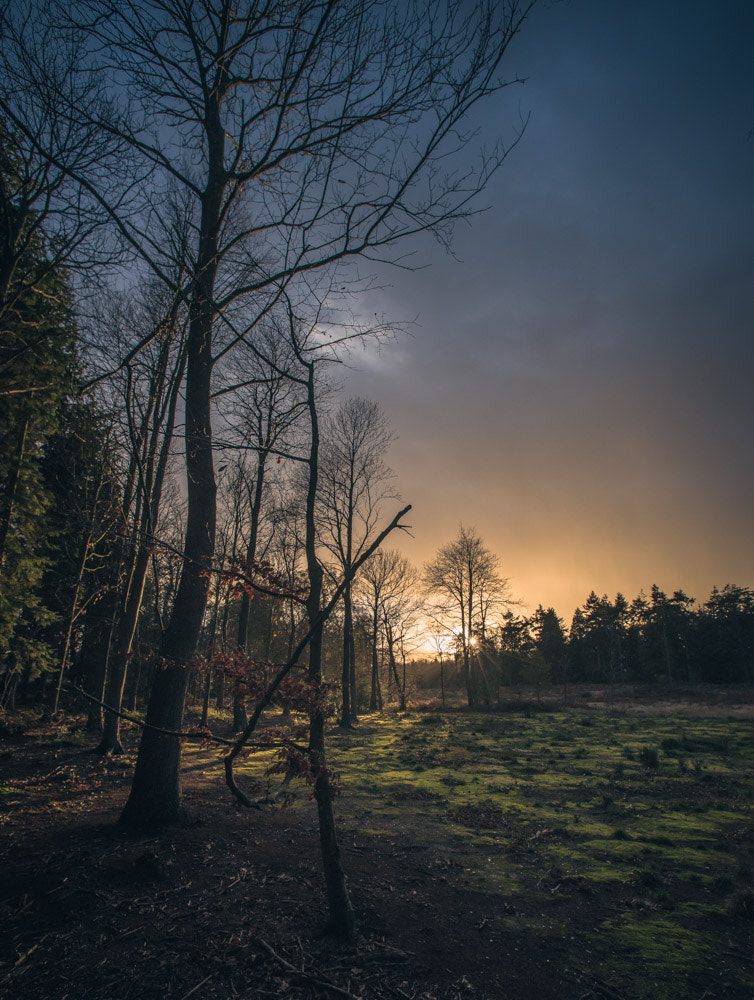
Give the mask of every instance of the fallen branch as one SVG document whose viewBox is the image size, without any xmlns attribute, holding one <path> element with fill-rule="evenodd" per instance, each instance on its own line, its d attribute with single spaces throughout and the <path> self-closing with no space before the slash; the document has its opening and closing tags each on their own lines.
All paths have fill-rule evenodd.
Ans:
<svg viewBox="0 0 754 1000">
<path fill-rule="evenodd" d="M 212 973 L 186 993 L 180 1000 L 188 1000 L 188 998 L 197 991 L 213 977 L 215 973 Z"/>
<path fill-rule="evenodd" d="M 321 979 L 311 974 L 297 968 L 286 959 L 281 956 L 263 939 L 257 937 L 255 940 L 266 952 L 291 974 L 304 978 L 318 987 L 347 998 L 350 1000 L 360 1000 L 360 998 L 347 990 L 325 979 Z"/>
</svg>

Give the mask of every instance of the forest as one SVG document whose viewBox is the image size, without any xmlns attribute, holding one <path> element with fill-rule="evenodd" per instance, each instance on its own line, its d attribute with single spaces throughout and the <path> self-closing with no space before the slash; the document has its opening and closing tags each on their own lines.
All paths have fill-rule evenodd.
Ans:
<svg viewBox="0 0 754 1000">
<path fill-rule="evenodd" d="M 552 607 L 524 614 L 494 552 L 458 512 L 459 530 L 424 566 L 412 566 L 395 540 L 411 528 L 410 506 L 389 466 L 390 445 L 399 430 L 374 400 L 344 395 L 339 374 L 376 344 L 387 352 L 400 331 L 388 318 L 360 315 L 360 295 L 370 287 L 371 261 L 400 261 L 401 247 L 424 232 L 449 245 L 454 224 L 476 210 L 476 199 L 510 150 L 472 150 L 465 125 L 476 108 L 513 83 L 504 74 L 506 50 L 535 5 L 520 2 L 431 5 L 327 1 L 231 4 L 228 0 L 5 4 L 0 13 L 0 733 L 4 766 L 4 917 L 13 936 L 0 973 L 7 996 L 396 996 L 428 999 L 486 995 L 481 971 L 501 947 L 519 997 L 621 995 L 592 969 L 582 938 L 578 969 L 554 949 L 559 973 L 549 978 L 515 956 L 535 942 L 540 903 L 504 902 L 500 886 L 526 878 L 533 852 L 543 865 L 536 882 L 554 897 L 567 882 L 575 927 L 595 873 L 566 871 L 568 804 L 548 798 L 530 775 L 557 770 L 556 748 L 583 740 L 583 800 L 613 811 L 604 782 L 625 782 L 624 814 L 607 819 L 611 849 L 644 838 L 657 857 L 645 859 L 646 884 L 635 890 L 650 915 L 670 861 L 662 843 L 677 834 L 629 829 L 639 813 L 687 795 L 683 781 L 707 795 L 710 828 L 693 833 L 737 844 L 716 883 L 714 917 L 732 935 L 730 969 L 712 971 L 707 951 L 693 983 L 710 986 L 704 996 L 744 996 L 750 801 L 743 790 L 751 740 L 740 720 L 724 734 L 715 720 L 667 725 L 655 720 L 639 738 L 624 717 L 592 719 L 584 700 L 585 685 L 616 692 L 645 688 L 658 700 L 754 683 L 754 589 L 728 583 L 703 600 L 653 587 L 631 600 L 590 594 L 567 625 Z M 411 865 L 443 824 L 457 836 L 457 857 L 500 851 L 520 873 L 495 868 L 494 892 L 442 843 L 424 867 Z M 474 957 L 469 967 L 446 955 L 432 928 L 438 919 L 457 920 L 452 891 L 475 918 L 454 932 Z M 191 932 L 175 949 L 202 942 L 207 967 L 181 962 L 173 946 L 181 920 Z M 250 898 L 270 916 L 239 926 L 232 912 Z M 432 913 L 401 937 L 415 901 Z M 652 775 L 656 801 L 638 804 L 641 786 Z M 726 790 L 716 791 L 702 781 L 725 770 Z M 667 890 L 674 907 L 703 905 Z M 435 948 L 427 971 L 420 932 Z M 671 997 L 672 970 L 657 973 Z M 125 971 L 141 962 L 138 988 Z M 595 727 L 615 753 L 605 758 Z M 709 890 L 695 867 L 694 891 Z"/>
</svg>

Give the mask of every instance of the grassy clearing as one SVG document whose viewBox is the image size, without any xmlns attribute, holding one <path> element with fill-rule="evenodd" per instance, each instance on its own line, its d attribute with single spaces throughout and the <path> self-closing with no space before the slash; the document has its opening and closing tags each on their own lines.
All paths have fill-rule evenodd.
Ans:
<svg viewBox="0 0 754 1000">
<path fill-rule="evenodd" d="M 405 837 L 430 853 L 431 864 L 482 891 L 502 894 L 511 902 L 512 924 L 536 926 L 542 934 L 565 940 L 573 933 L 589 933 L 600 974 L 626 996 L 683 1000 L 691 983 L 716 977 L 716 954 L 731 953 L 733 936 L 751 933 L 751 896 L 754 843 L 752 770 L 754 743 L 750 720 L 577 712 L 497 715 L 423 714 L 366 718 L 354 732 L 333 732 L 331 759 L 343 782 L 339 810 L 345 831 L 362 841 L 370 836 Z M 754 986 L 754 968 L 742 960 L 737 988 Z"/>
</svg>

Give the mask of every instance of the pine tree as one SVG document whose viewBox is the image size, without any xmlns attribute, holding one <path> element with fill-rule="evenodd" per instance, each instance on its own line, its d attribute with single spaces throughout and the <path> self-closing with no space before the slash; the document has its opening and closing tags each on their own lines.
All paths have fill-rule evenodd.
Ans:
<svg viewBox="0 0 754 1000">
<path fill-rule="evenodd" d="M 45 485 L 42 465 L 45 443 L 57 428 L 58 408 L 72 382 L 74 366 L 74 328 L 71 291 L 64 271 L 50 267 L 48 250 L 37 218 L 18 195 L 24 175 L 13 175 L 20 167 L 7 147 L 0 158 L 0 228 L 5 235 L 15 234 L 13 248 L 4 247 L 4 255 L 23 246 L 23 257 L 7 275 L 5 305 L 0 312 L 0 678 L 0 705 L 12 704 L 20 674 L 29 679 L 51 666 L 53 654 L 44 632 L 55 616 L 40 600 L 38 588 L 48 562 L 45 518 L 52 499 Z M 4 128 L 0 130 L 3 141 L 7 138 Z"/>
<path fill-rule="evenodd" d="M 20 671 L 25 671 L 28 679 L 51 666 L 53 655 L 44 633 L 55 615 L 40 602 L 38 588 L 49 561 L 46 518 L 52 498 L 44 480 L 43 463 L 46 442 L 57 429 L 59 405 L 72 384 L 74 361 L 74 329 L 69 285 L 63 273 L 51 271 L 34 287 L 15 299 L 13 308 L 5 311 L 0 326 L 0 551 L 0 661 L 3 671 L 2 704 L 10 703 Z M 41 268 L 45 268 L 43 248 L 38 243 L 35 249 Z"/>
</svg>

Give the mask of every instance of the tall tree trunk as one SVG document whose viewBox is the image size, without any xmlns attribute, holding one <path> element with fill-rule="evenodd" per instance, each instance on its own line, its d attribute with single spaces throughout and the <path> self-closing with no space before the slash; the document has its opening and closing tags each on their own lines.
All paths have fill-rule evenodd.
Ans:
<svg viewBox="0 0 754 1000">
<path fill-rule="evenodd" d="M 350 728 L 352 721 L 351 698 L 350 667 L 352 620 L 352 607 L 350 599 L 350 584 L 348 584 L 344 592 L 344 614 L 341 682 L 341 714 L 339 725 L 343 728 Z"/>
<path fill-rule="evenodd" d="M 125 604 L 119 619 L 115 652 L 111 655 L 110 670 L 107 684 L 105 702 L 108 707 L 105 711 L 103 734 L 97 752 L 104 755 L 109 754 L 118 755 L 124 751 L 120 742 L 120 716 L 117 714 L 121 708 L 125 686 L 128 664 L 143 596 L 150 556 L 149 550 L 143 542 L 139 548 L 134 561 L 127 590 Z"/>
<path fill-rule="evenodd" d="M 349 632 L 349 685 L 350 691 L 351 723 L 354 724 L 358 722 L 358 700 L 356 682 L 355 657 L 355 638 L 353 624 L 353 616 L 351 616 L 351 626 Z"/>
<path fill-rule="evenodd" d="M 253 565 L 256 555 L 264 481 L 267 452 L 260 450 L 258 454 L 253 497 L 250 510 L 249 541 L 247 546 L 246 559 L 249 574 L 253 574 Z M 247 651 L 250 604 L 250 595 L 245 589 L 242 594 L 238 625 L 237 642 L 238 649 L 242 652 Z M 248 724 L 248 718 L 245 705 L 240 697 L 234 691 L 233 702 L 233 732 L 244 731 Z"/>
<path fill-rule="evenodd" d="M 221 629 L 221 650 L 224 654 L 227 649 L 227 637 L 230 606 L 230 601 L 227 592 L 224 599 Z M 225 674 L 223 670 L 218 671 L 215 679 L 216 683 L 215 701 L 216 709 L 221 712 L 224 708 L 225 688 Z"/>
<path fill-rule="evenodd" d="M 79 605 L 79 599 L 84 576 L 92 542 L 96 512 L 96 499 L 95 499 L 87 532 L 81 552 L 77 574 L 74 586 L 70 613 L 68 619 L 61 660 L 52 708 L 52 715 L 55 716 L 58 710 L 63 678 L 69 659 L 72 644 L 75 625 L 80 610 Z M 102 483 L 101 479 L 97 488 L 96 498 L 98 498 Z"/>
<path fill-rule="evenodd" d="M 490 688 L 486 672 L 483 664 L 478 653 L 475 653 L 474 660 L 477 675 L 479 676 L 483 702 L 485 708 L 489 708 L 492 701 Z"/>
<path fill-rule="evenodd" d="M 394 647 L 394 640 L 392 632 L 392 628 L 388 625 L 386 632 L 386 636 L 388 649 L 388 656 L 390 668 L 395 681 L 396 689 L 399 695 L 400 702 L 399 707 L 400 711 L 406 711 L 406 698 L 405 685 L 402 686 L 397 666 Z"/>
<path fill-rule="evenodd" d="M 474 709 L 477 707 L 474 687 L 472 681 L 470 666 L 470 659 L 468 645 L 464 636 L 463 642 L 464 642 L 462 658 L 464 681 L 467 694 L 467 701 L 470 709 Z"/>
<path fill-rule="evenodd" d="M 332 792 L 326 758 L 325 739 L 325 720 L 322 707 L 317 703 L 310 713 L 310 735 L 309 750 L 316 775 L 314 789 L 319 821 L 320 845 L 329 911 L 328 931 L 338 938 L 349 941 L 355 940 L 355 916 L 351 903 L 342 865 L 333 812 Z M 323 572 L 316 555 L 315 502 L 317 486 L 319 448 L 319 434 L 315 398 L 314 365 L 308 364 L 308 408 L 310 417 L 311 435 L 309 463 L 309 477 L 306 505 L 306 556 L 310 590 L 307 600 L 307 613 L 310 627 L 314 626 L 319 617 L 321 600 Z M 321 622 L 313 634 L 309 649 L 309 678 L 316 686 L 322 683 L 322 626 Z"/>
<path fill-rule="evenodd" d="M 242 697 L 234 690 L 233 699 L 233 722 L 232 724 L 233 732 L 241 732 L 248 726 L 248 717 L 245 705 Z"/>
<path fill-rule="evenodd" d="M 117 604 L 117 589 L 113 578 L 107 594 L 95 606 L 95 610 L 89 614 L 82 649 L 82 658 L 87 676 L 85 683 L 88 692 L 96 701 L 90 702 L 86 726 L 86 732 L 101 734 L 103 729 L 103 710 L 101 705 L 96 703 L 104 701 L 107 671 L 113 635 Z"/>
<path fill-rule="evenodd" d="M 372 666 L 371 675 L 370 710 L 373 712 L 382 709 L 379 679 L 378 636 L 378 630 L 379 622 L 378 618 L 379 606 L 376 599 L 374 609 L 372 624 L 371 651 Z"/>
<path fill-rule="evenodd" d="M 205 610 L 215 539 L 216 515 L 216 486 L 212 454 L 211 403 L 213 296 L 222 192 L 224 134 L 219 120 L 219 107 L 214 106 L 208 128 L 211 165 L 209 179 L 203 202 L 197 272 L 189 313 L 185 399 L 185 429 L 188 508 L 184 555 L 178 588 L 169 625 L 164 634 L 161 652 L 166 664 L 155 672 L 130 795 L 121 817 L 121 826 L 134 829 L 147 829 L 178 821 L 182 816 L 180 778 L 180 737 L 160 731 L 178 732 L 182 727 L 188 668 L 196 650 Z"/>
</svg>

